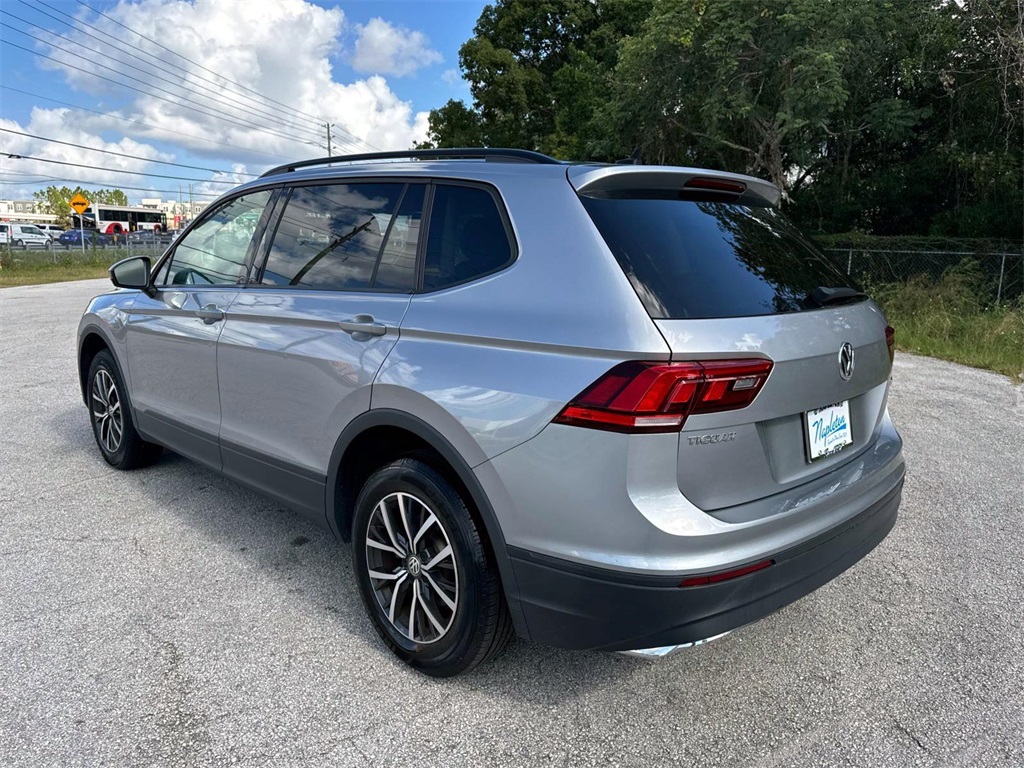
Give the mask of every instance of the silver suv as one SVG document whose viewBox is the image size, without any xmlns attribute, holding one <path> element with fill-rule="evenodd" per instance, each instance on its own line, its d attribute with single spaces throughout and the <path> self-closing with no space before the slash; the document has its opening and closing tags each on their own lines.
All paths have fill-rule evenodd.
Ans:
<svg viewBox="0 0 1024 768">
<path fill-rule="evenodd" d="M 866 555 L 894 526 L 904 475 L 901 441 L 886 410 L 894 341 L 882 312 L 778 212 L 779 189 L 748 176 L 687 168 L 563 163 L 536 153 L 512 150 L 430 150 L 305 161 L 277 168 L 225 195 L 188 228 L 153 266 L 146 257 L 127 258 L 110 268 L 116 290 L 93 299 L 79 326 L 81 388 L 104 460 L 123 470 L 154 462 L 164 446 L 256 488 L 351 544 L 356 578 L 371 621 L 386 645 L 414 668 L 437 677 L 465 672 L 500 651 L 513 634 L 558 647 L 660 653 L 706 640 L 761 618 L 821 586 Z"/>
</svg>

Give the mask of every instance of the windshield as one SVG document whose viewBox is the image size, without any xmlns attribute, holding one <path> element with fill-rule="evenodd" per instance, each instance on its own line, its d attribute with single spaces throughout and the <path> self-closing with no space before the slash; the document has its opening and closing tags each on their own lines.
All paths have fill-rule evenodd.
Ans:
<svg viewBox="0 0 1024 768">
<path fill-rule="evenodd" d="M 581 197 L 582 202 L 653 319 L 736 317 L 794 312 L 821 306 L 812 296 L 816 288 L 854 287 L 848 277 L 839 270 L 775 208 L 735 203 L 646 197 L 639 193 L 616 198 Z"/>
</svg>

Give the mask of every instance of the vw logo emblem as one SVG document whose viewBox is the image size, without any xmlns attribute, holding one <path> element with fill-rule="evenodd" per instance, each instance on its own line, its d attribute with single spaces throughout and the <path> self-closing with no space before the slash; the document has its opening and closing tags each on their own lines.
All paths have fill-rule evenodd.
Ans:
<svg viewBox="0 0 1024 768">
<path fill-rule="evenodd" d="M 841 347 L 838 355 L 839 371 L 841 378 L 845 381 L 850 380 L 853 374 L 855 366 L 855 356 L 853 347 L 849 342 L 845 342 Z"/>
<path fill-rule="evenodd" d="M 419 559 L 415 556 L 410 556 L 407 561 L 406 568 L 409 574 L 415 578 L 419 576 L 421 571 L 421 564 Z"/>
</svg>

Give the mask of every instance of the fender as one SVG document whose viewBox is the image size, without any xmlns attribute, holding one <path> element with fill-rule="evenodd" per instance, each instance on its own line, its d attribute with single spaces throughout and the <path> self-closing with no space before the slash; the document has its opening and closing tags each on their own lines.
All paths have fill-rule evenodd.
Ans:
<svg viewBox="0 0 1024 768">
<path fill-rule="evenodd" d="M 341 496 L 338 479 L 341 462 L 348 447 L 360 434 L 373 427 L 384 426 L 401 428 L 417 436 L 438 452 L 451 466 L 467 489 L 484 525 L 490 541 L 515 629 L 520 636 L 528 636 L 524 617 L 520 606 L 519 591 L 503 534 L 495 512 L 476 476 L 468 464 L 445 437 L 432 426 L 417 417 L 401 411 L 389 409 L 374 409 L 364 413 L 352 420 L 337 440 L 329 462 L 325 498 L 327 521 L 336 538 L 346 542 L 351 540 L 351 511 L 341 509 Z M 339 515 L 343 518 L 339 526 Z"/>
<path fill-rule="evenodd" d="M 86 379 L 89 371 L 83 371 L 81 366 L 82 350 L 84 339 L 92 334 L 99 336 L 113 357 L 122 381 L 126 384 L 125 390 L 130 390 L 129 381 L 125 376 L 124 367 L 121 363 L 117 349 L 117 345 L 106 328 L 94 322 L 90 322 L 79 329 L 76 356 L 76 369 L 78 370 L 80 387 L 83 401 L 87 406 L 86 395 Z"/>
</svg>

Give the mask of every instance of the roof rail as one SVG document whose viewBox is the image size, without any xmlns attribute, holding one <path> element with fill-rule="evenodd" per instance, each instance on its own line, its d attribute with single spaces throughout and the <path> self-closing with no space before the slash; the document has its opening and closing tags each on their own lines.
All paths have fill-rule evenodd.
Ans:
<svg viewBox="0 0 1024 768">
<path fill-rule="evenodd" d="M 547 164 L 561 164 L 561 161 L 541 153 L 519 149 L 481 148 L 443 148 L 437 149 L 393 151 L 336 156 L 299 161 L 282 165 L 271 169 L 262 174 L 261 178 L 294 171 L 303 168 L 340 163 L 347 163 L 377 160 L 410 159 L 420 160 L 441 159 L 481 159 L 490 161 Z"/>
</svg>

